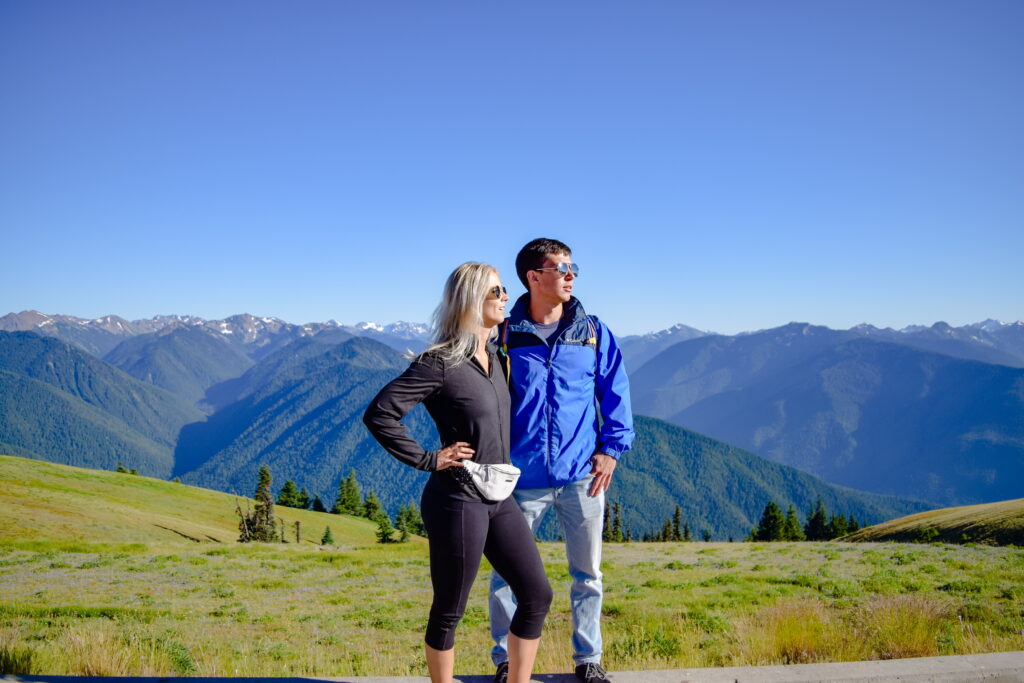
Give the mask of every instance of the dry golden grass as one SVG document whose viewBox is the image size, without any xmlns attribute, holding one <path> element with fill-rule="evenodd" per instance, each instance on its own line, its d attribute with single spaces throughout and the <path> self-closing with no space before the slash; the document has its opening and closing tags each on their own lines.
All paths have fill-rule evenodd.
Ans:
<svg viewBox="0 0 1024 683">
<path fill-rule="evenodd" d="M 1024 498 L 1012 500 L 928 511 L 900 518 L 865 528 L 845 538 L 854 541 L 894 541 L 905 542 L 938 541 L 957 543 L 973 542 L 1000 545 L 1024 545 Z"/>
</svg>

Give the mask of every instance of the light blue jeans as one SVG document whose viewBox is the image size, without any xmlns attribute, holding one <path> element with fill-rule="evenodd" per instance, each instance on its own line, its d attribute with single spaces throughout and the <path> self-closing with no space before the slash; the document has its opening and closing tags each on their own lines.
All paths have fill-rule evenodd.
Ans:
<svg viewBox="0 0 1024 683">
<path fill-rule="evenodd" d="M 574 630 L 572 640 L 576 665 L 590 662 L 599 663 L 602 655 L 602 639 L 600 623 L 603 596 L 601 562 L 603 519 L 605 499 L 604 492 L 593 498 L 587 495 L 594 477 L 589 475 L 580 481 L 557 488 L 515 490 L 513 494 L 531 529 L 536 533 L 547 511 L 553 507 L 565 540 L 569 573 L 571 578 L 570 599 Z M 491 634 L 495 644 L 491 651 L 492 661 L 497 665 L 507 660 L 507 636 L 516 605 L 515 597 L 507 583 L 496 572 L 492 572 L 489 601 Z"/>
</svg>

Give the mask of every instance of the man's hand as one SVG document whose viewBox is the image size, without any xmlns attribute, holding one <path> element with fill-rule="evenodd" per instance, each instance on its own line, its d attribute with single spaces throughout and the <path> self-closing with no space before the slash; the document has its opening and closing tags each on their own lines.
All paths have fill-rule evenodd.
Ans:
<svg viewBox="0 0 1024 683">
<path fill-rule="evenodd" d="M 615 469 L 617 462 L 615 458 L 603 453 L 597 453 L 591 458 L 592 466 L 591 474 L 595 475 L 590 489 L 588 495 L 594 497 L 605 491 L 609 488 L 612 475 Z"/>
</svg>

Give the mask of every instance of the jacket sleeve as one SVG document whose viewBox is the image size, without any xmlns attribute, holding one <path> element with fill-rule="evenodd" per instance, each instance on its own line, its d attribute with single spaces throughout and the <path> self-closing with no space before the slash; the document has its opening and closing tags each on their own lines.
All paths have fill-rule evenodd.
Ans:
<svg viewBox="0 0 1024 683">
<path fill-rule="evenodd" d="M 409 433 L 405 425 L 400 422 L 405 414 L 442 386 L 444 379 L 444 367 L 439 359 L 421 356 L 412 361 L 408 369 L 385 386 L 370 403 L 363 416 L 363 422 L 379 443 L 393 456 L 404 463 L 423 471 L 433 471 L 436 466 L 436 451 L 426 451 Z"/>
<path fill-rule="evenodd" d="M 610 330 L 601 322 L 596 319 L 598 341 L 597 374 L 595 381 L 595 388 L 602 419 L 598 441 L 598 451 L 618 458 L 630 448 L 634 439 L 633 418 L 631 408 L 629 382 L 625 369 L 621 352 Z"/>
</svg>

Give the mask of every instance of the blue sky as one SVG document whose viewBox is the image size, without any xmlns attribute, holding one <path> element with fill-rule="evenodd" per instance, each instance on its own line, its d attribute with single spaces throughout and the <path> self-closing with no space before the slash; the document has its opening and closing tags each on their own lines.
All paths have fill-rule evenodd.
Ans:
<svg viewBox="0 0 1024 683">
<path fill-rule="evenodd" d="M 579 298 L 621 335 L 660 329 L 678 322 L 726 333 L 804 321 L 844 328 L 864 321 L 883 326 L 1024 319 L 1024 78 L 1024 2 L 1011 1 L 703 2 L 178 2 L 5 0 L 0 9 L 0 314 L 27 309 L 92 317 L 113 313 L 132 319 L 176 312 L 218 318 L 242 311 L 294 321 L 428 320 L 448 271 L 466 259 L 494 263 L 514 294 L 522 291 L 511 268 L 517 249 L 530 238 L 549 235 L 570 243 L 581 268 Z"/>
</svg>

